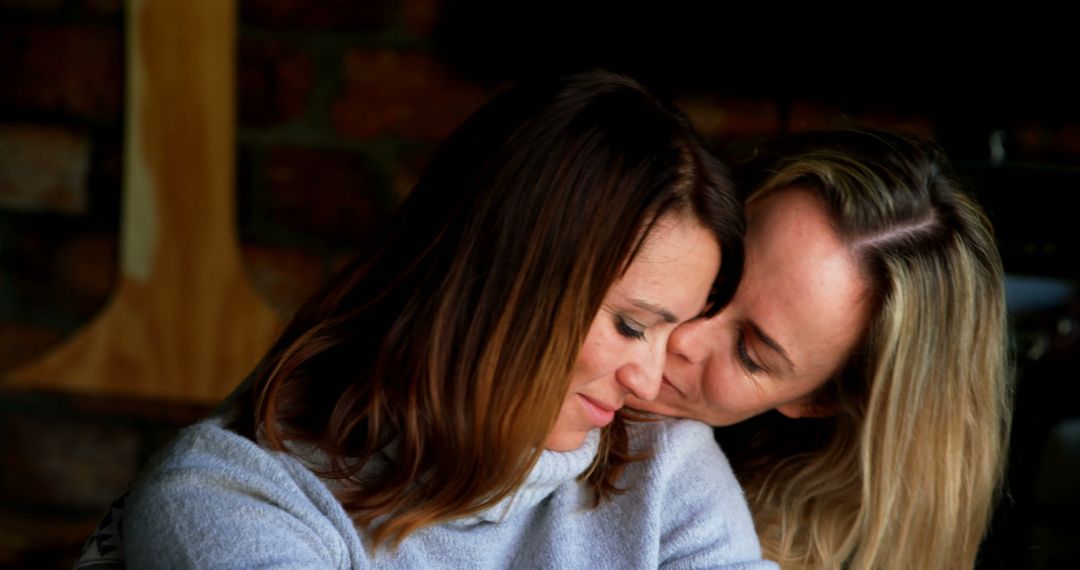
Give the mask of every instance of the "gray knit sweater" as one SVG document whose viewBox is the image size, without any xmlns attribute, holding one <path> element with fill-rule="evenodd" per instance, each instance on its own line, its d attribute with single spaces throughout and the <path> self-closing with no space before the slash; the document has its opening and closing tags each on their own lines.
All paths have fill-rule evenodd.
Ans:
<svg viewBox="0 0 1080 570">
<path fill-rule="evenodd" d="M 265 449 L 209 420 L 184 429 L 132 485 L 122 513 L 123 556 L 129 568 L 714 568 L 772 570 L 777 566 L 760 558 L 760 550 L 745 499 L 708 426 L 689 420 L 668 420 L 630 425 L 632 449 L 653 449 L 652 458 L 629 465 L 620 484 L 628 491 L 594 509 L 587 508 L 591 495 L 575 478 L 589 465 L 598 445 L 595 431 L 581 449 L 564 453 L 546 452 L 517 494 L 481 514 L 411 533 L 396 551 L 371 551 L 325 483 L 291 455 Z"/>
</svg>

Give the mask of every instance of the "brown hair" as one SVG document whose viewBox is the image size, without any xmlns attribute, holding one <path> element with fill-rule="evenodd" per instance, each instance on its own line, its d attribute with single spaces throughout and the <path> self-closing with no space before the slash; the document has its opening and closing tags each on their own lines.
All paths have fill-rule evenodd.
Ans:
<svg viewBox="0 0 1080 570">
<path fill-rule="evenodd" d="M 478 111 L 442 145 L 400 212 L 393 230 L 373 254 L 355 259 L 300 310 L 254 374 L 250 396 L 240 399 L 234 430 L 282 451 L 289 440 L 311 444 L 329 456 L 330 466 L 316 471 L 337 482 L 337 497 L 375 544 L 395 543 L 422 527 L 480 511 L 516 490 L 538 458 L 567 391 L 571 370 L 590 324 L 611 284 L 620 276 L 653 225 L 664 213 L 686 214 L 714 232 L 722 250 L 722 268 L 715 287 L 716 307 L 728 301 L 742 271 L 742 208 L 721 165 L 704 151 L 685 119 L 626 77 L 604 72 L 591 72 L 558 79 L 518 84 Z M 586 480 L 599 501 L 617 490 L 615 481 L 629 460 L 624 419 L 619 417 L 602 433 L 600 450 Z M 379 473 L 360 472 L 369 459 L 394 440 L 397 461 Z"/>
</svg>

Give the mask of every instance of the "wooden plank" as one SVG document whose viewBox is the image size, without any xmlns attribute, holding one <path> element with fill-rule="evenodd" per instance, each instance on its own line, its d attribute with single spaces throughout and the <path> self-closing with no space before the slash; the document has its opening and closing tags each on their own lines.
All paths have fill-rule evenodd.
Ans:
<svg viewBox="0 0 1080 570">
<path fill-rule="evenodd" d="M 52 389 L 208 402 L 221 398 L 251 370 L 280 326 L 280 317 L 255 291 L 243 269 L 234 224 L 235 103 L 234 99 L 236 8 L 233 1 L 128 0 L 127 92 L 124 177 L 119 286 L 101 314 L 54 351 L 8 374 L 3 383 L 8 388 Z"/>
</svg>

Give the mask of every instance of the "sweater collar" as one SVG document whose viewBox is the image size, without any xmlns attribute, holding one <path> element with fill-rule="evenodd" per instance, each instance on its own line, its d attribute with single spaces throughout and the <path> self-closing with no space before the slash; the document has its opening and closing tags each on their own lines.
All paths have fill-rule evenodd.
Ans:
<svg viewBox="0 0 1080 570">
<path fill-rule="evenodd" d="M 451 521 L 449 524 L 456 526 L 469 526 L 485 522 L 498 523 L 514 517 L 533 508 L 546 498 L 560 486 L 573 480 L 586 471 L 593 461 L 599 448 L 600 430 L 591 430 L 582 445 L 577 449 L 564 452 L 545 450 L 542 454 L 522 485 L 517 490 L 486 510 Z"/>
<path fill-rule="evenodd" d="M 546 498 L 560 486 L 575 479 L 587 470 L 594 460 L 599 448 L 601 430 L 595 429 L 589 432 L 580 448 L 563 452 L 544 450 L 522 485 L 517 490 L 483 511 L 455 519 L 446 523 L 453 526 L 466 527 L 481 523 L 499 523 L 533 508 Z M 310 444 L 291 441 L 286 441 L 286 449 L 293 455 L 304 459 L 311 468 L 326 468 L 330 463 L 325 453 Z M 398 441 L 396 439 L 375 455 L 362 471 L 376 470 L 396 461 L 398 456 Z M 324 479 L 324 483 L 333 491 L 341 488 L 341 481 Z"/>
</svg>

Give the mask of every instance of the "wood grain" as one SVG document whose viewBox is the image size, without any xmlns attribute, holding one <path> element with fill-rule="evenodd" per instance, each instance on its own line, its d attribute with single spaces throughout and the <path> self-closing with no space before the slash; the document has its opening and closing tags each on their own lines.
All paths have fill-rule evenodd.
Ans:
<svg viewBox="0 0 1080 570">
<path fill-rule="evenodd" d="M 234 160 L 235 156 L 235 1 L 128 0 L 127 84 L 124 181 L 119 285 L 100 315 L 55 350 L 8 374 L 2 383 L 9 388 L 53 389 L 213 403 L 229 392 L 255 364 L 280 326 L 280 318 L 254 290 L 242 266 L 235 228 Z"/>
</svg>

